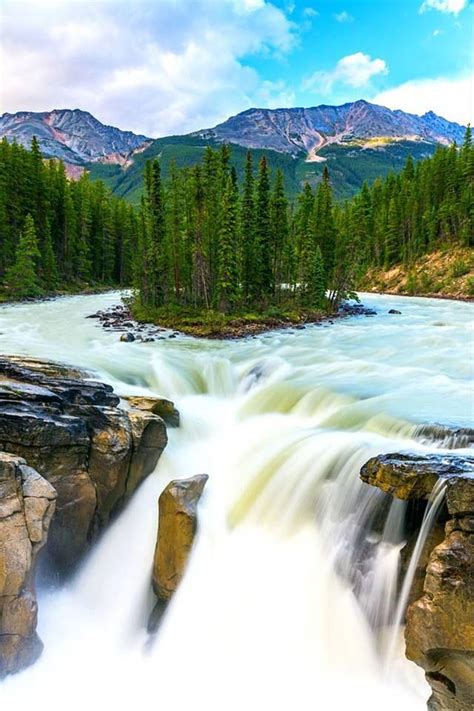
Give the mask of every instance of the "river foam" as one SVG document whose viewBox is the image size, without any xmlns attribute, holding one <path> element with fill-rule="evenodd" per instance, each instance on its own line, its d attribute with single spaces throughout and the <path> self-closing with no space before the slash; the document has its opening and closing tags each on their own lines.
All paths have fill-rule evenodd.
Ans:
<svg viewBox="0 0 474 711">
<path fill-rule="evenodd" d="M 184 337 L 147 344 L 119 342 L 118 334 L 106 332 L 84 316 L 117 302 L 117 293 L 0 307 L 0 351 L 57 359 L 92 369 L 98 377 L 111 383 L 121 395 L 158 393 L 176 401 L 183 427 L 170 431 L 170 443 L 159 464 L 65 588 L 40 591 L 39 631 L 46 648 L 36 666 L 0 685 L 0 702 L 13 708 L 82 709 L 87 706 L 116 709 L 157 707 L 200 710 L 321 709 L 325 711 L 424 709 L 429 690 L 419 669 L 404 659 L 395 620 L 401 617 L 398 590 L 399 551 L 403 544 L 405 504 L 397 501 L 388 507 L 384 529 L 375 536 L 370 524 L 385 495 L 359 482 L 361 464 L 375 454 L 408 448 L 426 451 L 439 444 L 414 440 L 420 424 L 439 423 L 455 427 L 473 426 L 473 306 L 442 300 L 366 296 L 364 302 L 379 312 L 374 318 L 359 317 L 296 331 L 275 332 L 238 342 L 208 342 Z M 169 480 L 202 472 L 210 474 L 200 510 L 200 529 L 184 581 L 173 600 L 157 637 L 150 640 L 144 628 L 153 603 L 149 582 L 157 524 L 157 497 Z M 390 308 L 401 310 L 402 315 L 388 315 Z"/>
</svg>

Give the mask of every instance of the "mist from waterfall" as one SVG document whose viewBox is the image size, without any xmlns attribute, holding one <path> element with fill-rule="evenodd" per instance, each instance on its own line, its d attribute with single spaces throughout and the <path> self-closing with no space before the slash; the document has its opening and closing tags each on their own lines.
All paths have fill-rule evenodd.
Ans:
<svg viewBox="0 0 474 711">
<path fill-rule="evenodd" d="M 406 505 L 361 482 L 359 469 L 373 455 L 407 449 L 423 452 L 444 446 L 455 447 L 457 441 L 418 436 L 422 424 L 441 424 L 461 428 L 473 425 L 472 305 L 439 300 L 365 296 L 363 301 L 380 313 L 373 319 L 359 317 L 295 332 L 276 332 L 237 342 L 207 342 L 184 337 L 152 343 L 119 343 L 118 334 L 106 332 L 84 316 L 117 302 L 118 293 L 0 307 L 0 351 L 52 358 L 85 367 L 114 386 L 119 395 L 158 394 L 173 399 L 181 414 L 181 428 L 169 431 L 170 442 L 156 469 L 87 557 L 78 573 L 64 588 L 39 590 L 39 632 L 46 648 L 38 664 L 0 685 L 0 703 L 21 708 L 33 703 L 41 709 L 125 708 L 222 709 L 374 710 L 424 709 L 429 692 L 421 671 L 404 658 L 401 626 L 415 561 L 408 570 L 405 586 L 400 578 L 400 552 L 405 543 Z M 185 578 L 172 601 L 156 638 L 146 634 L 146 622 L 153 605 L 150 581 L 157 526 L 157 498 L 168 481 L 204 472 L 210 476 L 199 510 L 199 530 Z M 440 490 L 427 510 L 414 560 L 443 497 Z M 388 315 L 390 307 L 403 311 L 401 316 Z"/>
</svg>

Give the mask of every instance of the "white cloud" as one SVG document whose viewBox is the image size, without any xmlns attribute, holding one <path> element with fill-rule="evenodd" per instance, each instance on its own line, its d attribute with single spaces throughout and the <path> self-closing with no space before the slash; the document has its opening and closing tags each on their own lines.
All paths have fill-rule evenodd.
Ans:
<svg viewBox="0 0 474 711">
<path fill-rule="evenodd" d="M 474 89 L 472 76 L 460 76 L 451 79 L 443 77 L 432 79 L 424 79 L 409 81 L 399 86 L 380 93 L 370 100 L 393 109 L 400 109 L 417 114 L 422 114 L 430 110 L 447 119 L 464 125 L 470 122 L 474 124 Z"/>
<path fill-rule="evenodd" d="M 193 0 L 192 8 L 188 0 L 110 2 L 105 0 L 2 0 L 2 40 L 0 48 L 0 63 L 8 80 L 1 88 L 1 111 L 33 110 L 40 111 L 56 108 L 84 108 L 105 122 L 153 136 L 184 132 L 212 125 L 252 105 L 286 105 L 294 97 L 283 84 L 263 81 L 256 70 L 247 63 L 247 57 L 262 54 L 275 57 L 286 54 L 297 42 L 296 27 L 281 9 L 268 0 Z"/>
<path fill-rule="evenodd" d="M 357 53 L 344 57 L 338 61 L 334 69 L 327 71 L 318 71 L 304 81 L 303 89 L 311 89 L 323 94 L 327 94 L 331 92 L 335 84 L 342 84 L 350 87 L 357 88 L 367 87 L 373 77 L 380 75 L 384 75 L 388 73 L 388 68 L 386 62 L 379 58 L 373 59 L 368 55 L 358 51 Z"/>
<path fill-rule="evenodd" d="M 442 30 L 438 29 L 435 29 L 432 34 L 433 37 L 436 37 L 441 35 L 442 34 Z"/>
<path fill-rule="evenodd" d="M 334 18 L 337 22 L 342 23 L 350 23 L 354 21 L 354 20 L 353 16 L 348 13 L 347 11 L 343 11 L 337 14 L 334 14 Z"/>
<path fill-rule="evenodd" d="M 319 13 L 314 7 L 309 6 L 304 8 L 302 12 L 303 16 L 308 17 L 316 17 L 320 14 Z"/>
<path fill-rule="evenodd" d="M 469 0 L 424 0 L 424 1 L 420 8 L 421 12 L 431 9 L 437 10 L 444 13 L 451 13 L 455 15 L 459 14 L 469 4 Z"/>
</svg>

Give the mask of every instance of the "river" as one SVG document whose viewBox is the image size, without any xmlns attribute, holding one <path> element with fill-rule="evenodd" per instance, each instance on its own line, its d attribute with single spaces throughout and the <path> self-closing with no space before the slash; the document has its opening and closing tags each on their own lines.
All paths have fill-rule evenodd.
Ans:
<svg viewBox="0 0 474 711">
<path fill-rule="evenodd" d="M 379 536 L 370 531 L 370 522 L 384 495 L 358 481 L 360 466 L 375 454 L 406 449 L 429 450 L 442 445 L 416 438 L 419 423 L 473 426 L 473 305 L 453 301 L 364 295 L 364 304 L 377 310 L 376 317 L 355 317 L 303 330 L 274 332 L 241 341 L 213 342 L 182 337 L 150 343 L 123 343 L 85 316 L 118 302 L 119 293 L 0 307 L 0 352 L 39 356 L 87 367 L 123 395 L 156 393 L 174 400 L 181 414 L 182 427 L 169 431 L 170 442 L 157 467 L 65 588 L 39 590 L 39 632 L 46 648 L 34 667 L 5 681 L 0 688 L 1 708 L 72 709 L 173 709 L 271 711 L 424 710 L 429 692 L 421 671 L 403 657 L 402 630 L 393 628 L 398 602 L 397 581 L 405 508 L 403 502 L 394 502 Z M 200 507 L 200 527 L 187 572 L 156 638 L 149 638 L 144 627 L 151 608 L 150 577 L 157 523 L 157 497 L 169 480 L 205 472 L 210 476 Z"/>
</svg>

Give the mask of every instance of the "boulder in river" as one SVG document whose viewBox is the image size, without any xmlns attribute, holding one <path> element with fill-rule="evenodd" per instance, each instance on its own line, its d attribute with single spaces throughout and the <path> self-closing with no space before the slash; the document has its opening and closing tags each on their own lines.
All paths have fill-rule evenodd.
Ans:
<svg viewBox="0 0 474 711">
<path fill-rule="evenodd" d="M 434 546 L 423 554 L 428 561 L 424 575 L 423 586 L 417 599 L 411 601 L 407 611 L 405 633 L 407 657 L 423 668 L 432 691 L 428 706 L 431 711 L 471 711 L 474 706 L 474 459 L 460 456 L 440 455 L 423 456 L 405 453 L 384 455 L 372 459 L 363 468 L 361 474 L 363 480 L 401 499 L 426 500 L 435 484 L 441 479 L 445 484 L 445 515 L 447 519 L 441 542 L 436 531 L 429 541 Z"/>
<path fill-rule="evenodd" d="M 390 314 L 395 315 L 401 315 L 402 312 L 396 309 L 391 309 L 387 312 Z"/>
<path fill-rule="evenodd" d="M 34 573 L 38 552 L 46 543 L 49 525 L 55 508 L 56 492 L 51 484 L 21 458 L 4 452 L 0 452 L 0 677 L 20 670 L 34 662 L 42 650 L 42 644 L 36 632 L 37 614 L 37 605 L 34 588 Z"/>
<path fill-rule="evenodd" d="M 152 579 L 154 591 L 159 599 L 163 601 L 168 601 L 176 590 L 183 576 L 194 539 L 197 528 L 197 506 L 208 479 L 208 475 L 203 474 L 186 479 L 175 480 L 170 482 L 159 497 L 159 523 L 157 541 L 154 558 Z"/>
<path fill-rule="evenodd" d="M 173 402 L 168 399 L 148 396 L 130 396 L 126 398 L 132 407 L 158 415 L 171 427 L 179 427 L 180 421 L 180 415 Z"/>
</svg>

